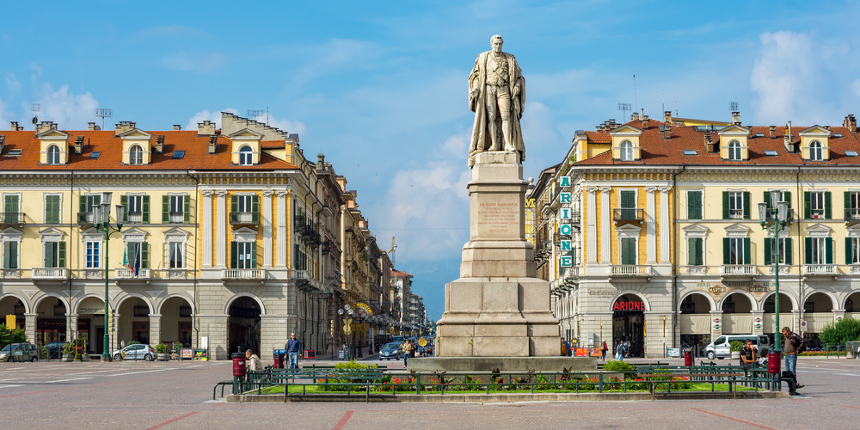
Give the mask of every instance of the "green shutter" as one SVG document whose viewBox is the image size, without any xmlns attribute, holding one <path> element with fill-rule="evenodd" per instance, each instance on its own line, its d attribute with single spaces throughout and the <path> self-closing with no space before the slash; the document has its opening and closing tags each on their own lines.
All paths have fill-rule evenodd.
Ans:
<svg viewBox="0 0 860 430">
<path fill-rule="evenodd" d="M 252 208 L 251 212 L 254 213 L 259 213 L 259 196 L 255 194 L 255 195 L 252 196 Z"/>
<path fill-rule="evenodd" d="M 66 267 L 66 242 L 63 241 L 58 243 L 58 256 L 57 267 Z"/>
<path fill-rule="evenodd" d="M 43 267 L 48 268 L 54 267 L 52 248 L 52 243 L 46 241 L 43 245 Z"/>
<path fill-rule="evenodd" d="M 238 201 L 237 196 L 233 195 L 231 195 L 231 213 L 235 213 L 238 212 Z"/>
<path fill-rule="evenodd" d="M 142 198 L 142 224 L 149 224 L 150 222 L 149 212 L 150 204 L 150 196 L 145 194 Z"/>
<path fill-rule="evenodd" d="M 791 192 L 789 191 L 787 191 L 783 193 L 784 198 L 787 203 L 788 208 L 792 208 L 793 206 L 791 196 Z"/>
<path fill-rule="evenodd" d="M 163 195 L 162 198 L 162 224 L 166 224 L 170 222 L 169 215 L 170 200 L 170 196 L 168 195 Z"/>
<path fill-rule="evenodd" d="M 771 201 L 771 191 L 764 191 L 764 198 L 763 200 L 766 204 L 768 208 L 772 208 L 773 207 Z"/>
<path fill-rule="evenodd" d="M 751 197 L 750 192 L 743 192 L 743 219 L 747 219 L 746 220 L 750 219 L 751 199 Z"/>
<path fill-rule="evenodd" d="M 190 209 L 190 195 L 186 193 L 183 197 L 184 211 L 183 210 L 184 221 L 185 225 L 190 223 L 190 218 L 191 214 Z"/>
<path fill-rule="evenodd" d="M 764 265 L 772 265 L 772 253 L 775 242 L 773 238 L 765 238 L 764 249 Z"/>
<path fill-rule="evenodd" d="M 785 254 L 784 259 L 785 265 L 791 265 L 793 264 L 792 259 L 792 239 L 787 237 L 784 241 Z"/>
<path fill-rule="evenodd" d="M 59 223 L 59 196 L 55 195 L 47 195 L 45 201 L 45 223 L 51 224 L 55 224 Z"/>
<path fill-rule="evenodd" d="M 825 219 L 832 219 L 832 210 L 831 205 L 832 199 L 831 192 L 827 190 L 824 194 L 825 215 Z"/>
<path fill-rule="evenodd" d="M 10 267 L 11 255 L 11 243 L 13 242 L 3 242 L 3 268 L 5 269 L 12 268 Z"/>
<path fill-rule="evenodd" d="M 134 260 L 136 257 L 136 250 L 134 242 L 127 242 L 126 245 L 125 256 L 125 260 L 130 268 L 134 266 Z"/>
<path fill-rule="evenodd" d="M 703 200 L 701 191 L 689 191 L 687 197 L 688 195 L 688 219 L 702 220 L 702 202 Z"/>
<path fill-rule="evenodd" d="M 238 249 L 237 242 L 233 241 L 232 243 L 231 241 L 230 263 L 230 268 L 237 268 L 237 255 Z"/>
<path fill-rule="evenodd" d="M 853 260 L 852 249 L 852 238 L 846 237 L 845 240 L 845 255 L 846 263 L 844 263 L 848 265 L 852 264 Z"/>
<path fill-rule="evenodd" d="M 258 242 L 254 241 L 251 248 L 251 264 L 250 268 L 255 269 L 257 268 L 257 243 Z"/>
<path fill-rule="evenodd" d="M 743 241 L 744 251 L 743 262 L 746 266 L 747 265 L 751 264 L 751 247 L 750 238 L 744 238 Z"/>
<path fill-rule="evenodd" d="M 723 190 L 722 195 L 723 218 L 724 219 L 730 219 L 729 193 L 728 191 L 724 191 Z"/>
<path fill-rule="evenodd" d="M 144 242 L 140 244 L 141 248 L 141 260 L 140 267 L 143 268 L 148 268 L 149 258 L 149 246 L 148 242 Z"/>
<path fill-rule="evenodd" d="M 688 238 L 688 260 L 687 264 L 691 266 L 697 265 L 695 263 L 695 238 Z"/>
<path fill-rule="evenodd" d="M 811 210 L 811 194 L 809 191 L 805 191 L 804 194 L 804 219 L 812 219 Z"/>
<path fill-rule="evenodd" d="M 730 239 L 728 238 L 723 238 L 723 264 L 726 265 L 730 264 Z"/>
<path fill-rule="evenodd" d="M 850 203 L 851 201 L 851 192 L 849 191 L 845 191 L 844 194 L 844 209 L 850 209 L 851 207 Z"/>
<path fill-rule="evenodd" d="M 81 195 L 80 197 L 79 195 L 79 212 L 83 213 L 87 212 L 87 200 L 85 195 Z"/>
<path fill-rule="evenodd" d="M 625 238 L 621 240 L 622 248 L 622 264 L 627 265 L 633 265 L 637 264 L 636 257 L 636 240 L 632 238 Z"/>
<path fill-rule="evenodd" d="M 833 264 L 833 239 L 831 238 L 826 238 L 825 241 L 826 254 L 825 257 L 826 257 L 825 262 L 827 264 Z"/>
<path fill-rule="evenodd" d="M 128 222 L 128 215 L 129 211 L 128 200 L 128 196 L 123 194 L 120 198 L 121 205 L 125 208 L 124 215 L 122 220 L 123 224 L 127 224 Z"/>
<path fill-rule="evenodd" d="M 812 238 L 806 237 L 805 240 L 805 264 L 812 264 Z"/>
</svg>

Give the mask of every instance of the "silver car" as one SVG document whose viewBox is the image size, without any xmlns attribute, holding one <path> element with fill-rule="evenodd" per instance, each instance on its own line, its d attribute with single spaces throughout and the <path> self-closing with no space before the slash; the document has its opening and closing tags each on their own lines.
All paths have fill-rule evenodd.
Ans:
<svg viewBox="0 0 860 430">
<path fill-rule="evenodd" d="M 156 357 L 156 353 L 154 349 L 148 345 L 142 344 L 133 344 L 135 345 L 130 345 L 120 350 L 115 350 L 112 355 L 112 356 L 115 361 L 124 360 L 138 360 L 153 361 Z"/>
</svg>

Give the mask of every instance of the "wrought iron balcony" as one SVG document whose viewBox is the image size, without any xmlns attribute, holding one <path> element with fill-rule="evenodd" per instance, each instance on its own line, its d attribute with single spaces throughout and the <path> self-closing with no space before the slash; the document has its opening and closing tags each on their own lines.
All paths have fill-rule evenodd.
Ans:
<svg viewBox="0 0 860 430">
<path fill-rule="evenodd" d="M 23 225 L 25 222 L 25 213 L 21 212 L 2 212 L 0 215 L 0 225 Z"/>
<path fill-rule="evenodd" d="M 860 223 L 860 208 L 845 208 L 844 211 L 844 218 L 845 222 L 849 224 L 853 224 Z"/>
<path fill-rule="evenodd" d="M 644 209 L 638 208 L 614 208 L 613 211 L 613 218 L 616 224 L 623 222 L 644 222 Z"/>
<path fill-rule="evenodd" d="M 92 212 L 78 212 L 78 214 L 77 218 L 78 224 L 93 224 L 94 222 L 94 213 Z"/>
<path fill-rule="evenodd" d="M 230 225 L 248 225 L 252 224 L 254 225 L 259 224 L 259 220 L 260 216 L 259 212 L 230 212 Z"/>
</svg>

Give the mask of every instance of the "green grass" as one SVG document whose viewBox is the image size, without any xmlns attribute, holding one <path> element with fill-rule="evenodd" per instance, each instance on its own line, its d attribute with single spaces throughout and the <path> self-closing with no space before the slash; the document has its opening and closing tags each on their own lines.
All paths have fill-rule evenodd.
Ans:
<svg viewBox="0 0 860 430">
<path fill-rule="evenodd" d="M 711 383 L 693 383 L 692 387 L 688 389 L 673 389 L 672 392 L 709 392 L 713 389 Z M 339 391 L 324 391 L 321 386 L 315 385 L 307 385 L 305 388 L 305 394 L 346 394 L 347 390 Z M 284 386 L 274 386 L 262 389 L 262 394 L 284 394 Z M 537 389 L 536 387 L 535 392 L 544 393 L 576 393 L 574 389 L 569 390 L 551 389 Z M 490 393 L 531 393 L 531 390 L 500 390 L 491 388 Z M 450 390 L 446 389 L 446 393 L 485 393 L 486 389 L 465 391 L 461 390 Z M 728 392 L 728 384 L 715 384 L 713 388 L 714 392 Z M 302 394 L 302 386 L 296 385 L 289 385 L 289 394 Z M 404 386 L 402 390 L 398 389 L 398 394 L 410 394 L 414 393 L 414 385 L 410 390 Z M 734 388 L 738 391 L 754 391 L 754 388 L 735 385 Z M 371 393 L 376 394 L 391 394 L 391 390 L 383 392 L 375 388 L 371 388 Z M 609 390 L 604 388 L 604 393 L 620 393 L 625 391 L 623 389 Z M 357 387 L 350 392 L 357 394 L 366 392 L 362 387 Z M 422 390 L 422 394 L 441 394 L 439 390 L 432 390 L 430 391 Z M 579 393 L 596 393 L 597 389 L 586 390 L 581 388 Z M 627 392 L 648 392 L 648 390 L 636 390 L 628 389 Z M 667 390 L 663 389 L 657 392 L 664 392 Z"/>
</svg>

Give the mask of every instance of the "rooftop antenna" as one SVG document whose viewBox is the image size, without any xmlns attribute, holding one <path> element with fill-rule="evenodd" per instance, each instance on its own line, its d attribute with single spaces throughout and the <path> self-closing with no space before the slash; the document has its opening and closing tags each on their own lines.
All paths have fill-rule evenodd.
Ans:
<svg viewBox="0 0 860 430">
<path fill-rule="evenodd" d="M 250 110 L 252 109 L 247 110 L 247 116 L 256 120 L 256 118 L 262 116 L 265 112 L 266 118 L 266 124 L 270 123 L 269 122 L 269 115 L 268 108 L 267 106 L 265 110 Z"/>
<path fill-rule="evenodd" d="M 675 116 L 677 117 L 679 116 L 678 109 L 677 87 L 675 69 L 676 71 L 675 62 L 673 62 L 673 82 L 674 96 L 676 108 L 676 111 Z"/>
<path fill-rule="evenodd" d="M 622 122 L 624 122 L 625 121 L 627 117 L 626 113 L 627 111 L 631 111 L 631 107 L 630 103 L 618 103 L 618 110 L 622 111 L 622 118 L 623 118 Z"/>
<path fill-rule="evenodd" d="M 730 108 L 731 112 L 737 112 L 738 110 L 738 103 L 736 102 L 730 102 Z"/>
<path fill-rule="evenodd" d="M 35 126 L 38 122 L 38 113 L 40 110 L 40 104 L 38 103 L 33 103 L 32 106 L 31 110 L 34 112 L 34 116 L 32 120 L 32 122 Z"/>
<path fill-rule="evenodd" d="M 98 108 L 96 109 L 95 110 L 95 116 L 102 119 L 102 125 L 101 129 L 104 130 L 105 126 L 104 122 L 105 118 L 111 118 L 112 116 L 112 110 L 110 109 L 104 109 Z"/>
</svg>

